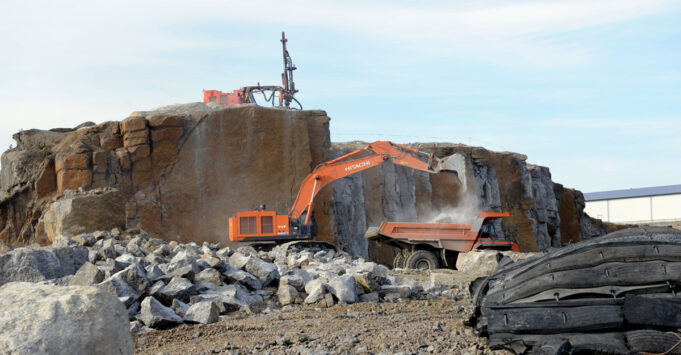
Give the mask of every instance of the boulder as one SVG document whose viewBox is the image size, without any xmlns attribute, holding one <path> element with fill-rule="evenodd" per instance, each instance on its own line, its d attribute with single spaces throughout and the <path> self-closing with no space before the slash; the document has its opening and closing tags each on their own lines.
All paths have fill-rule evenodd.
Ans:
<svg viewBox="0 0 681 355">
<path fill-rule="evenodd" d="M 305 285 L 314 278 L 312 274 L 305 270 L 296 268 L 292 270 L 287 273 L 280 279 L 280 283 L 288 284 L 294 287 L 299 291 L 303 291 L 305 289 Z"/>
<path fill-rule="evenodd" d="M 129 266 L 113 275 L 114 276 L 119 276 L 123 280 L 130 286 L 139 294 L 145 294 L 151 285 L 151 283 L 146 276 L 146 272 L 143 267 L 138 264 L 133 264 Z"/>
<path fill-rule="evenodd" d="M 219 258 L 211 255 L 205 254 L 201 256 L 201 260 L 206 262 L 206 263 L 209 267 L 214 268 L 220 271 L 222 271 L 223 270 L 225 266 L 223 261 Z"/>
<path fill-rule="evenodd" d="M 193 282 L 195 288 L 197 293 L 203 293 L 208 291 L 218 289 L 216 288 L 220 285 L 215 285 L 214 283 L 198 280 Z"/>
<path fill-rule="evenodd" d="M 225 274 L 226 280 L 233 282 L 238 282 L 243 285 L 248 287 L 253 290 L 259 290 L 263 288 L 263 283 L 259 279 L 247 272 L 242 270 L 236 269 L 229 271 Z"/>
<path fill-rule="evenodd" d="M 101 193 L 83 193 L 66 196 L 52 203 L 43 215 L 45 231 L 49 240 L 54 240 L 57 235 L 76 236 L 85 233 L 111 229 L 115 227 L 125 227 L 125 204 L 126 198 L 123 193 L 115 189 L 108 189 Z"/>
<path fill-rule="evenodd" d="M 203 301 L 194 304 L 189 307 L 186 311 L 184 315 L 184 321 L 191 323 L 195 323 L 208 324 L 218 321 L 219 317 L 219 310 L 217 305 L 212 301 Z"/>
<path fill-rule="evenodd" d="M 92 263 L 86 262 L 81 267 L 76 273 L 69 283 L 72 286 L 90 286 L 102 282 L 105 276 L 104 272 Z"/>
<path fill-rule="evenodd" d="M 175 269 L 184 267 L 188 265 L 193 265 L 196 263 L 197 259 L 196 255 L 192 255 L 187 251 L 179 251 L 173 256 L 169 262 L 169 271 Z"/>
<path fill-rule="evenodd" d="M 144 257 L 144 261 L 148 264 L 148 266 L 159 264 L 166 263 L 166 260 L 164 258 L 157 255 L 153 253 L 149 253 Z"/>
<path fill-rule="evenodd" d="M 279 274 L 276 265 L 269 263 L 257 258 L 250 257 L 247 262 L 245 266 L 246 271 L 256 277 L 262 282 L 264 287 L 279 279 Z"/>
<path fill-rule="evenodd" d="M 57 235 L 53 241 L 52 242 L 51 247 L 56 248 L 63 248 L 78 245 L 78 243 L 74 240 L 73 239 L 63 235 Z"/>
<path fill-rule="evenodd" d="M 140 295 L 136 290 L 129 285 L 127 283 L 120 275 L 114 275 L 96 286 L 107 291 L 111 294 L 118 297 L 121 301 L 125 303 L 126 307 L 130 306 L 135 301 L 139 299 Z"/>
<path fill-rule="evenodd" d="M 160 280 L 157 281 L 151 285 L 148 291 L 148 294 L 157 298 L 157 299 L 161 299 L 162 297 L 160 294 L 160 292 L 165 286 L 166 285 L 164 281 Z"/>
<path fill-rule="evenodd" d="M 173 299 L 178 299 L 186 303 L 189 302 L 190 296 L 196 294 L 196 290 L 192 282 L 185 278 L 178 276 L 172 278 L 170 282 L 164 287 L 159 292 L 165 304 L 172 304 Z"/>
<path fill-rule="evenodd" d="M 355 274 L 364 273 L 376 276 L 377 277 L 386 278 L 388 274 L 389 269 L 383 265 L 378 264 L 373 262 L 359 262 L 357 265 L 350 268 L 347 271 L 348 274 Z"/>
<path fill-rule="evenodd" d="M 239 269 L 243 269 L 246 265 L 248 262 L 250 257 L 239 252 L 236 252 L 229 256 L 229 263 Z"/>
<path fill-rule="evenodd" d="M 187 304 L 183 302 L 176 299 L 174 299 L 172 304 L 171 307 L 176 313 L 178 315 L 183 318 L 185 314 L 186 313 L 190 306 Z"/>
<path fill-rule="evenodd" d="M 137 257 L 144 257 L 146 256 L 143 249 L 140 245 L 136 243 L 131 242 L 126 245 L 126 251 L 131 254 Z"/>
<path fill-rule="evenodd" d="M 101 256 L 96 250 L 90 249 L 88 251 L 88 262 L 93 263 L 93 264 L 101 260 Z"/>
<path fill-rule="evenodd" d="M 305 299 L 303 303 L 310 304 L 318 302 L 323 299 L 327 286 L 322 279 L 314 279 L 306 284 L 305 290 L 308 295 Z"/>
<path fill-rule="evenodd" d="M 24 354 L 133 354 L 134 344 L 129 331 L 128 315 L 124 306 L 114 297 L 96 287 L 78 286 L 49 286 L 23 282 L 7 284 L 0 288 L 0 345 L 3 353 Z"/>
<path fill-rule="evenodd" d="M 234 311 L 246 306 L 248 306 L 256 302 L 262 301 L 262 297 L 257 295 L 253 295 L 246 289 L 238 284 L 229 285 L 221 286 L 200 295 L 200 300 L 212 300 L 223 305 L 227 311 Z"/>
<path fill-rule="evenodd" d="M 153 250 L 153 254 L 156 255 L 166 257 L 170 255 L 171 251 L 170 247 L 166 244 L 162 244 L 155 249 Z M 150 247 L 145 246 L 145 250 L 149 251 Z"/>
<path fill-rule="evenodd" d="M 357 273 L 352 275 L 356 282 L 362 289 L 366 293 L 371 293 L 379 290 L 381 285 L 380 281 L 375 275 L 368 273 Z"/>
<path fill-rule="evenodd" d="M 101 245 L 98 249 L 99 254 L 105 259 L 114 259 L 118 256 L 117 255 L 115 247 L 115 241 L 112 239 L 102 240 Z"/>
<path fill-rule="evenodd" d="M 65 275 L 73 275 L 84 263 L 88 261 L 89 253 L 88 249 L 84 247 L 78 246 L 73 247 L 61 248 L 47 248 L 52 250 L 55 254 L 58 260 L 59 260 L 61 272 Z"/>
<path fill-rule="evenodd" d="M 327 263 L 323 262 L 317 262 L 311 263 L 309 267 L 317 270 L 330 272 L 337 275 L 342 275 L 346 273 L 347 267 L 343 261 L 339 260 L 335 260 Z"/>
<path fill-rule="evenodd" d="M 220 286 L 222 282 L 221 275 L 219 271 L 215 269 L 211 268 L 207 268 L 200 272 L 199 274 L 195 276 L 195 280 L 197 280 L 211 283 L 217 285 L 215 286 Z"/>
<path fill-rule="evenodd" d="M 88 259 L 88 249 L 81 247 L 68 247 L 55 249 L 47 248 L 36 249 L 28 248 L 18 248 L 6 253 L 0 255 L 0 285 L 10 282 L 19 281 L 35 282 L 60 278 L 69 275 L 73 275 Z"/>
<path fill-rule="evenodd" d="M 140 311 L 140 302 L 136 301 L 131 304 L 131 305 L 127 307 L 127 312 L 130 319 L 131 320 L 135 319 L 135 317 Z"/>
<path fill-rule="evenodd" d="M 277 292 L 277 296 L 279 300 L 280 305 L 284 306 L 290 304 L 294 303 L 296 298 L 299 296 L 298 291 L 293 286 L 280 284 Z"/>
<path fill-rule="evenodd" d="M 152 328 L 166 328 L 184 322 L 171 308 L 165 306 L 152 297 L 146 297 L 141 304 L 140 318 L 144 324 Z"/>
<path fill-rule="evenodd" d="M 288 275 L 281 277 L 279 285 L 281 286 L 284 285 L 292 286 L 293 287 L 297 290 L 304 290 L 305 283 L 301 277 L 294 275 Z"/>
<path fill-rule="evenodd" d="M 328 282 L 328 290 L 340 301 L 348 303 L 353 303 L 357 302 L 357 293 L 356 288 L 357 286 L 354 277 L 350 275 L 344 275 L 340 276 L 331 278 Z"/>
<path fill-rule="evenodd" d="M 216 256 L 220 258 L 220 259 L 224 261 L 228 261 L 233 252 L 231 248 L 229 247 L 225 247 L 220 249 L 216 252 Z"/>
<path fill-rule="evenodd" d="M 74 241 L 83 246 L 88 247 L 93 246 L 96 241 L 95 237 L 91 234 L 87 233 L 88 234 L 83 234 L 72 237 Z"/>
<path fill-rule="evenodd" d="M 159 266 L 154 264 L 150 264 L 152 265 L 148 265 L 145 269 L 147 277 L 150 281 L 155 281 L 164 276 L 164 274 L 163 270 L 161 270 Z"/>
<path fill-rule="evenodd" d="M 190 280 L 194 280 L 196 274 L 200 272 L 197 263 L 191 263 L 193 264 L 173 269 L 169 265 L 167 272 L 163 275 L 158 278 L 165 280 L 169 280 L 175 277 L 181 277 L 186 278 Z"/>
</svg>

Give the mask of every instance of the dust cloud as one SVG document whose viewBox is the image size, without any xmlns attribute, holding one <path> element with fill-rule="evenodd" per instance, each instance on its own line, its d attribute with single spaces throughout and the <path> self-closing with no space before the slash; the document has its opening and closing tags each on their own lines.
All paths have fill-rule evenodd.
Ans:
<svg viewBox="0 0 681 355">
<path fill-rule="evenodd" d="M 460 197 L 457 206 L 449 206 L 428 211 L 419 216 L 419 222 L 428 223 L 446 223 L 467 224 L 471 224 L 474 222 L 480 211 L 478 198 L 474 191 L 468 190 Z"/>
</svg>

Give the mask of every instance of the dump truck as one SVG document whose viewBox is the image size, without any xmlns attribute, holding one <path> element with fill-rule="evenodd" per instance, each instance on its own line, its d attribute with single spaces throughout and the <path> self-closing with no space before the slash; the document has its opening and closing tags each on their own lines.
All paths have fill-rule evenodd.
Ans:
<svg viewBox="0 0 681 355">
<path fill-rule="evenodd" d="M 492 212 L 484 211 L 479 213 L 473 224 L 425 223 L 399 222 L 384 222 L 377 228 L 370 228 L 365 235 L 368 240 L 377 243 L 391 246 L 397 249 L 393 262 L 393 267 L 419 269 L 436 269 L 442 266 L 451 267 L 455 265 L 458 253 L 467 252 L 476 249 L 512 250 L 518 252 L 519 248 L 517 243 L 499 239 L 494 227 L 494 220 L 510 216 L 508 212 Z"/>
</svg>

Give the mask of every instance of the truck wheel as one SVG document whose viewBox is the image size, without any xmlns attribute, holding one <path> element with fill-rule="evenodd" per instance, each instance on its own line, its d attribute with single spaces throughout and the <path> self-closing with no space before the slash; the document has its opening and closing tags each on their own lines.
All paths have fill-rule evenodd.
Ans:
<svg viewBox="0 0 681 355">
<path fill-rule="evenodd" d="M 406 259 L 405 254 L 402 252 L 404 251 L 400 251 L 394 256 L 393 263 L 393 268 L 404 268 Z"/>
<path fill-rule="evenodd" d="M 438 259 L 432 252 L 425 250 L 417 250 L 409 255 L 406 260 L 406 267 L 412 269 L 419 269 L 424 270 L 428 269 L 433 270 L 439 268 L 439 264 Z"/>
</svg>

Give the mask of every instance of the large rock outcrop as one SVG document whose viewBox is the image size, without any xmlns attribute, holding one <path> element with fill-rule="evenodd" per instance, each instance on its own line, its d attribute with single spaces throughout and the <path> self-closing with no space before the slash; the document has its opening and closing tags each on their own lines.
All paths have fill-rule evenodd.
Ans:
<svg viewBox="0 0 681 355">
<path fill-rule="evenodd" d="M 248 105 L 227 107 L 197 103 L 170 106 L 152 111 L 136 112 L 121 122 L 108 122 L 76 129 L 33 130 L 16 133 L 17 148 L 4 153 L 0 184 L 5 197 L 0 202 L 0 242 L 0 249 L 38 242 L 44 245 L 52 240 L 43 225 L 49 224 L 51 211 L 57 210 L 55 197 L 69 190 L 105 188 L 116 188 L 123 196 L 126 228 L 139 227 L 153 235 L 167 240 L 227 243 L 227 218 L 235 213 L 261 204 L 285 214 L 295 198 L 300 182 L 317 164 L 363 146 L 361 142 L 330 145 L 329 120 L 324 111 L 294 111 Z M 552 181 L 548 168 L 530 165 L 521 154 L 492 152 L 478 147 L 441 143 L 413 145 L 441 157 L 458 151 L 466 156 L 468 168 L 468 189 L 465 195 L 451 174 L 432 175 L 389 164 L 345 178 L 322 190 L 315 202 L 320 239 L 334 242 L 356 255 L 368 256 L 369 247 L 363 236 L 367 228 L 386 220 L 427 221 L 443 215 L 462 220 L 476 214 L 479 209 L 510 211 L 512 216 L 497 226 L 507 238 L 517 240 L 524 251 L 539 250 L 580 240 L 606 232 L 604 227 L 583 213 L 584 199 L 578 191 L 566 189 Z M 371 251 L 374 256 L 389 252 Z"/>
<path fill-rule="evenodd" d="M 390 164 L 385 164 L 375 169 L 334 182 L 333 187 L 333 233 L 338 243 L 356 254 L 363 255 L 369 251 L 371 257 L 387 263 L 392 259 L 392 251 L 368 244 L 363 236 L 369 226 L 377 226 L 384 221 L 425 222 L 438 220 L 444 217 L 451 217 L 456 221 L 471 223 L 480 210 L 510 211 L 511 217 L 496 222 L 496 229 L 504 238 L 518 242 L 522 251 L 536 251 L 559 246 L 606 233 L 607 229 L 600 221 L 592 219 L 583 212 L 584 202 L 581 192 L 566 188 L 553 182 L 548 168 L 526 163 L 527 157 L 518 153 L 493 152 L 480 147 L 443 143 L 412 144 L 421 151 L 431 152 L 440 158 L 457 152 L 465 156 L 467 168 L 467 188 L 465 192 L 453 174 L 446 173 L 432 174 Z M 329 158 L 337 157 L 364 146 L 363 142 L 333 143 Z"/>
<path fill-rule="evenodd" d="M 152 111 L 136 112 L 121 122 L 108 122 L 75 130 L 61 129 L 49 131 L 34 130 L 19 132 L 14 137 L 19 146 L 3 154 L 2 189 L 5 193 L 0 205 L 0 240 L 14 247 L 37 242 L 45 244 L 54 239 L 47 235 L 47 229 L 37 227 L 55 218 L 49 217 L 64 208 L 51 204 L 53 197 L 70 190 L 110 187 L 120 190 L 124 194 L 125 224 L 129 227 L 138 227 L 163 238 L 181 241 L 227 242 L 227 218 L 238 211 L 263 204 L 284 214 L 293 200 L 299 183 L 315 165 L 325 160 L 329 141 L 328 118 L 323 111 L 295 111 L 265 108 L 254 105 L 227 107 L 197 103 L 170 106 Z"/>
</svg>

